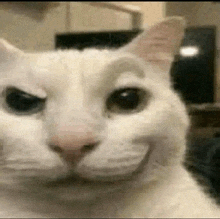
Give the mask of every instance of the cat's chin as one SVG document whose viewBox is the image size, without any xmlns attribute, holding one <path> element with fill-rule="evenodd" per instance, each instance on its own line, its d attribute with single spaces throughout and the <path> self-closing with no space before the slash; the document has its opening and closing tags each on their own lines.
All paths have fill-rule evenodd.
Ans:
<svg viewBox="0 0 220 219">
<path fill-rule="evenodd" d="M 36 178 L 35 177 L 19 181 L 15 188 L 23 192 L 31 194 L 35 196 L 36 195 L 45 199 L 49 198 L 53 198 L 54 200 L 67 201 L 84 201 L 95 200 L 93 199 L 112 192 L 117 191 L 124 187 L 128 186 L 128 180 L 124 180 L 120 179 L 116 180 L 100 181 L 92 179 L 88 179 L 74 175 L 64 177 L 60 177 L 56 179 Z"/>
<path fill-rule="evenodd" d="M 54 178 L 46 177 L 46 173 L 42 176 L 26 174 L 26 176 L 22 175 L 18 176 L 18 175 L 11 178 L 9 177 L 7 181 L 5 177 L 5 182 L 3 188 L 22 192 L 22 194 L 27 194 L 27 196 L 34 197 L 41 199 L 46 199 L 59 201 L 63 202 L 68 201 L 92 201 L 96 198 L 104 196 L 110 193 L 118 193 L 118 191 L 123 190 L 127 187 L 130 187 L 134 183 L 136 176 L 125 176 L 117 179 L 109 178 L 97 179 L 93 179 L 82 177 L 76 174 L 72 174 L 66 175 L 64 174 Z"/>
<path fill-rule="evenodd" d="M 51 187 L 70 186 L 76 184 L 86 185 L 91 184 L 89 185 L 96 184 L 110 184 L 108 185 L 114 184 L 118 184 L 126 180 L 127 179 L 128 181 L 128 177 L 112 178 L 100 178 L 102 177 L 96 178 L 90 178 L 82 177 L 76 174 L 72 174 L 72 175 L 61 177 L 58 178 L 54 180 L 52 180 L 45 184 L 49 187 Z"/>
<path fill-rule="evenodd" d="M 48 182 L 44 184 L 45 187 L 51 191 L 55 191 L 59 193 L 60 198 L 67 200 L 67 199 L 74 200 L 79 200 L 92 199 L 100 195 L 102 195 L 119 189 L 127 185 L 128 179 L 110 179 L 104 179 L 91 179 L 80 177 L 75 175 L 71 175 L 71 176 L 59 178 L 59 179 Z"/>
</svg>

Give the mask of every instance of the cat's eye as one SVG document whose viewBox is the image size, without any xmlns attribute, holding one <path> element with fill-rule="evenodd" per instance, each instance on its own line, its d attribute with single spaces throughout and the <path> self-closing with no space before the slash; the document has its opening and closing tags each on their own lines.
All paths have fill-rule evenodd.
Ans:
<svg viewBox="0 0 220 219">
<path fill-rule="evenodd" d="M 120 113 L 131 113 L 136 112 L 140 110 L 145 106 L 146 102 L 146 93 L 144 90 L 137 88 L 122 88 L 124 89 L 119 89 L 113 92 L 108 98 L 106 104 L 107 109 L 109 112 Z"/>
<path fill-rule="evenodd" d="M 5 102 L 9 110 L 19 114 L 31 114 L 36 113 L 42 110 L 44 106 L 45 100 L 29 94 L 25 92 L 19 90 L 15 88 L 9 88 L 11 89 L 7 89 L 5 93 Z"/>
</svg>

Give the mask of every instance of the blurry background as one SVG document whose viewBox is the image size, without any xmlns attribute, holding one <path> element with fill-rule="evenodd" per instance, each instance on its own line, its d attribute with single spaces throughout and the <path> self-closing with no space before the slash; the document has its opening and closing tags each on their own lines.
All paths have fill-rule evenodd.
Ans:
<svg viewBox="0 0 220 219">
<path fill-rule="evenodd" d="M 185 99 L 189 113 L 192 120 L 192 124 L 189 134 L 189 144 L 187 156 L 187 167 L 194 172 L 199 174 L 209 185 L 208 190 L 219 199 L 220 195 L 220 84 L 220 3 L 216 2 L 183 2 L 178 2 L 0 2 L 0 37 L 4 38 L 19 48 L 24 50 L 33 51 L 54 50 L 66 44 L 66 40 L 58 42 L 58 38 L 66 37 L 70 38 L 76 36 L 83 40 L 84 34 L 93 33 L 108 33 L 126 31 L 127 38 L 123 35 L 124 39 L 128 40 L 139 32 L 144 28 L 152 25 L 168 16 L 180 16 L 185 17 L 187 24 L 186 34 L 179 52 L 172 67 L 171 72 L 174 78 L 174 86 Z M 190 98 L 194 101 L 189 102 Z"/>
<path fill-rule="evenodd" d="M 4 38 L 21 49 L 38 51 L 55 49 L 56 45 L 56 35 L 59 34 L 90 32 L 112 31 L 142 29 L 155 23 L 168 16 L 182 16 L 186 18 L 188 26 L 198 27 L 206 25 L 211 25 L 216 28 L 214 45 L 215 47 L 215 56 L 213 61 L 214 69 L 212 81 L 210 81 L 212 88 L 214 102 L 220 102 L 220 60 L 219 56 L 220 40 L 219 32 L 220 24 L 220 4 L 216 2 L 0 2 L 0 37 Z M 209 100 L 202 100 L 199 102 L 211 102 L 210 97 Z"/>
<path fill-rule="evenodd" d="M 34 2 L 0 2 L 0 37 L 6 38 L 12 43 L 22 49 L 33 50 L 47 50 L 54 49 L 55 43 L 54 37 L 56 33 L 91 31 L 132 29 L 132 22 L 130 14 L 122 11 L 107 8 L 98 4 L 98 6 L 93 2 Z M 122 7 L 122 9 L 131 6 L 138 8 L 143 14 L 143 24 L 147 24 L 150 25 L 162 19 L 165 15 L 165 3 L 159 2 L 118 2 L 116 3 L 112 2 L 108 5 L 114 4 Z"/>
</svg>

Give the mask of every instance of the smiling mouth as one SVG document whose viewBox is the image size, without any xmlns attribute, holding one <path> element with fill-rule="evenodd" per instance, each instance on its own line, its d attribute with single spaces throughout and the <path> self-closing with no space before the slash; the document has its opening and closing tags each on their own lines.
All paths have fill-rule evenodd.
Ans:
<svg viewBox="0 0 220 219">
<path fill-rule="evenodd" d="M 77 185 L 81 186 L 106 185 L 118 185 L 133 181 L 143 170 L 143 166 L 147 165 L 152 150 L 150 150 L 146 155 L 145 157 L 136 170 L 130 174 L 126 175 L 115 176 L 105 177 L 89 178 L 83 177 L 75 173 L 71 173 L 70 175 L 63 176 L 56 179 L 50 181 L 46 183 L 46 187 L 50 188 L 59 187 L 68 187 L 72 186 L 72 187 Z"/>
<path fill-rule="evenodd" d="M 49 188 L 58 187 L 66 187 L 79 185 L 82 186 L 105 185 L 119 185 L 127 182 L 131 180 L 132 178 L 132 176 L 121 176 L 120 178 L 104 179 L 96 178 L 98 179 L 92 179 L 84 178 L 75 174 L 72 175 L 61 177 L 57 179 L 46 183 L 46 187 L 51 187 Z"/>
</svg>

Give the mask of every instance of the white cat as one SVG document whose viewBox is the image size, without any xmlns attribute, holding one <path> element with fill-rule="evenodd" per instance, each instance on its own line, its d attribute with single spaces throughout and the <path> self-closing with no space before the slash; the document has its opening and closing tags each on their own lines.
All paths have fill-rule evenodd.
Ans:
<svg viewBox="0 0 220 219">
<path fill-rule="evenodd" d="M 74 50 L 56 51 L 37 53 L 24 53 L 3 40 L 0 41 L 0 133 L 1 145 L 0 156 L 1 160 L 0 181 L 0 217 L 9 218 L 32 218 L 36 217 L 47 218 L 92 218 L 105 217 L 184 218 L 188 217 L 203 218 L 220 217 L 220 211 L 214 201 L 208 197 L 196 183 L 182 165 L 182 161 L 185 149 L 185 138 L 189 123 L 185 108 L 178 96 L 171 88 L 169 72 L 174 53 L 178 48 L 184 33 L 184 21 L 180 18 L 174 17 L 165 20 L 155 25 L 132 41 L 129 45 L 117 50 L 107 50 L 87 49 L 82 52 Z"/>
</svg>

